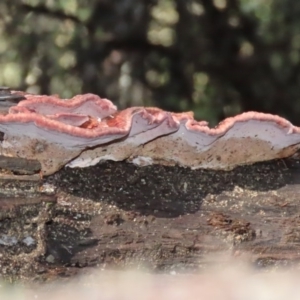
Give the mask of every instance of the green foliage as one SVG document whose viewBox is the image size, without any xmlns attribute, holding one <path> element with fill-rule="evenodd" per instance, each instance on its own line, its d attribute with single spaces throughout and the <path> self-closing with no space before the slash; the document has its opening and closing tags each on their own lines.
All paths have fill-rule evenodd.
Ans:
<svg viewBox="0 0 300 300">
<path fill-rule="evenodd" d="M 0 84 L 35 93 L 60 94 L 63 98 L 84 92 L 92 92 L 111 99 L 122 108 L 131 105 L 153 105 L 173 111 L 193 110 L 197 118 L 209 120 L 213 125 L 223 118 L 247 110 L 257 110 L 280 114 L 299 124 L 300 104 L 300 74 L 299 70 L 300 54 L 300 2 L 293 0 L 118 0 L 22 0 L 18 1 L 2 0 L 0 4 Z"/>
</svg>

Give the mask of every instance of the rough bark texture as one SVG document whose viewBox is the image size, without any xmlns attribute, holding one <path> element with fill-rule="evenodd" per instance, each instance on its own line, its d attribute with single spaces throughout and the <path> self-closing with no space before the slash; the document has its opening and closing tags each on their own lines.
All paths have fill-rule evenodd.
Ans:
<svg viewBox="0 0 300 300">
<path fill-rule="evenodd" d="M 139 167 L 123 162 L 107 162 L 83 169 L 75 169 L 65 168 L 52 176 L 42 179 L 37 175 L 10 175 L 5 169 L 0 179 L 0 256 L 1 274 L 4 278 L 37 281 L 56 279 L 63 276 L 70 276 L 94 267 L 98 267 L 110 269 L 141 265 L 156 271 L 176 270 L 184 272 L 204 268 L 212 262 L 208 257 L 225 251 L 235 256 L 247 255 L 248 260 L 259 267 L 298 264 L 300 243 L 300 207 L 298 203 L 300 199 L 300 164 L 296 158 L 240 167 L 228 172 L 222 171 L 193 170 L 176 167 L 153 166 Z"/>
<path fill-rule="evenodd" d="M 0 169 L 10 171 L 14 173 L 14 174 L 18 174 L 31 175 L 36 173 L 40 171 L 41 170 L 41 166 L 40 162 L 36 160 L 32 160 L 16 157 L 9 157 L 1 155 L 0 156 Z"/>
</svg>

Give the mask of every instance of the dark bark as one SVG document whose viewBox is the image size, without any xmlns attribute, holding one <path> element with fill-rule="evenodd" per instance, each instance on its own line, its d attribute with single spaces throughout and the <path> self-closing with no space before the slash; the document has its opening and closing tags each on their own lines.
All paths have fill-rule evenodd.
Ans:
<svg viewBox="0 0 300 300">
<path fill-rule="evenodd" d="M 72 169 L 66 168 L 54 175 L 42 180 L 1 179 L 0 251 L 2 255 L 0 259 L 2 276 L 31 280 L 49 280 L 64 276 L 70 276 L 92 267 L 99 266 L 111 269 L 129 266 L 143 265 L 153 270 L 162 271 L 173 269 L 184 271 L 197 270 L 212 262 L 211 255 L 229 251 L 234 256 L 246 255 L 253 264 L 261 267 L 294 264 L 299 263 L 300 232 L 298 228 L 300 223 L 299 191 L 300 177 L 299 161 L 291 159 L 240 167 L 228 172 L 221 171 L 193 170 L 175 167 L 152 166 L 139 168 L 127 163 L 114 163 L 108 162 L 84 169 Z"/>
<path fill-rule="evenodd" d="M 41 165 L 39 161 L 35 160 L 31 160 L 17 157 L 9 157 L 1 155 L 0 156 L 0 169 L 4 170 L 5 171 L 9 171 L 15 174 L 26 175 L 30 175 L 38 173 L 41 169 Z"/>
</svg>

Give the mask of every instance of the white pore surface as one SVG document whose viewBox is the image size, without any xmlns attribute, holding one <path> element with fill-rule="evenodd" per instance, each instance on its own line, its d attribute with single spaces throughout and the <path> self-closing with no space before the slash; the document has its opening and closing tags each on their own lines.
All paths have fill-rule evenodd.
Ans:
<svg viewBox="0 0 300 300">
<path fill-rule="evenodd" d="M 186 141 L 189 145 L 195 147 L 198 151 L 202 151 L 208 149 L 210 145 L 219 139 L 224 140 L 232 138 L 244 139 L 245 138 L 250 137 L 264 141 L 268 142 L 272 145 L 277 149 L 283 149 L 288 146 L 296 144 L 300 142 L 300 134 L 290 133 L 289 128 L 282 128 L 277 125 L 273 122 L 267 121 L 264 122 L 256 120 L 251 120 L 244 122 L 236 122 L 228 131 L 223 134 L 216 135 L 212 135 L 205 133 L 200 133 L 192 131 L 188 131 L 184 126 L 181 126 L 180 130 L 173 135 L 175 139 L 175 137 L 180 137 Z"/>
<path fill-rule="evenodd" d="M 0 131 L 8 133 L 13 136 L 26 136 L 31 138 L 34 140 L 38 140 L 45 141 L 49 143 L 57 144 L 67 149 L 76 148 L 83 149 L 97 145 L 104 144 L 120 138 L 126 134 L 105 135 L 88 139 L 76 136 L 74 136 L 61 132 L 51 131 L 41 128 L 37 127 L 34 123 L 30 123 L 22 124 L 21 123 L 5 124 L 0 124 Z"/>
<path fill-rule="evenodd" d="M 94 158 L 90 157 L 85 157 L 87 156 L 82 157 L 80 156 L 69 162 L 66 166 L 72 168 L 77 168 L 75 167 L 83 168 L 96 165 L 97 164 L 101 161 L 112 160 L 110 161 L 115 161 L 115 157 L 112 155 L 108 154 L 98 157 Z"/>
</svg>

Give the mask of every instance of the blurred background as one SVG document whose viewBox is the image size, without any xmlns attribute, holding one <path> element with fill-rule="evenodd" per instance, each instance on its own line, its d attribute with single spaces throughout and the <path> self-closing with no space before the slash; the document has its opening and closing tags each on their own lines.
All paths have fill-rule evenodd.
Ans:
<svg viewBox="0 0 300 300">
<path fill-rule="evenodd" d="M 172 111 L 193 110 L 197 119 L 206 119 L 214 126 L 223 118 L 243 111 L 254 110 L 278 114 L 287 118 L 294 123 L 300 125 L 300 1 L 294 0 L 0 0 L 0 85 L 8 86 L 14 89 L 25 90 L 33 93 L 54 94 L 67 98 L 79 93 L 91 92 L 110 99 L 121 108 L 136 105 L 155 106 Z"/>
</svg>

